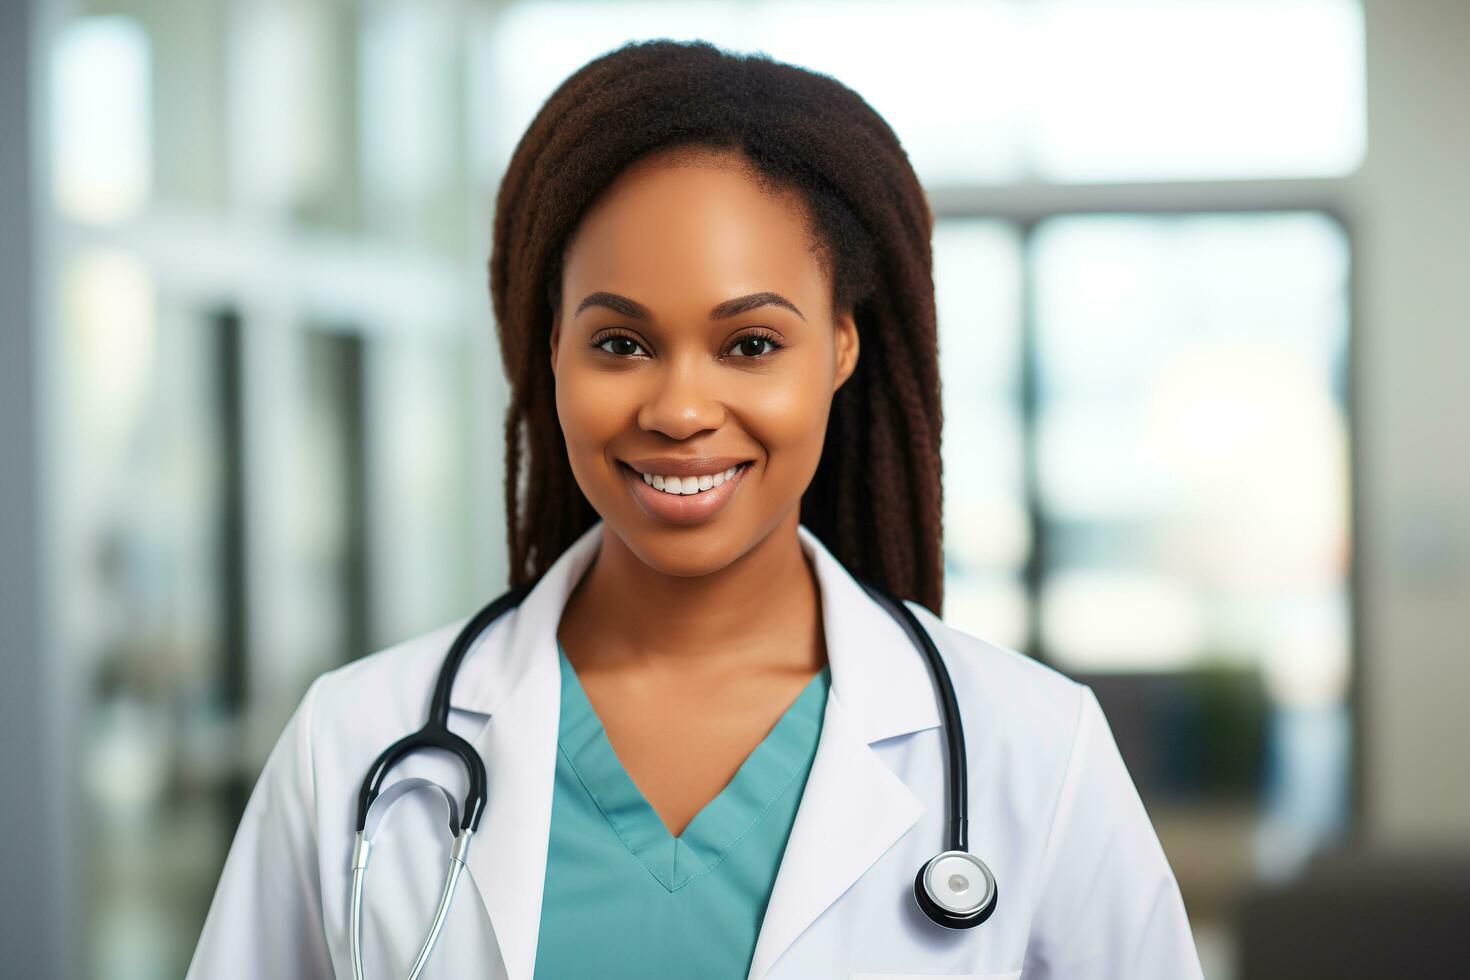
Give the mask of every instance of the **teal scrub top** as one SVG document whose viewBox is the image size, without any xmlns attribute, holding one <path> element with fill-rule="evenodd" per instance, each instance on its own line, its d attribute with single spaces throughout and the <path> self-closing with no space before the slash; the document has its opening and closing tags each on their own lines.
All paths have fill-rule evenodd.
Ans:
<svg viewBox="0 0 1470 980">
<path fill-rule="evenodd" d="M 592 978 L 746 978 L 760 926 L 816 750 L 830 682 L 830 666 L 822 666 L 716 797 L 704 806 L 677 837 L 673 837 L 621 764 L 568 659 L 558 643 L 561 674 L 559 741 L 535 978 Z"/>
</svg>

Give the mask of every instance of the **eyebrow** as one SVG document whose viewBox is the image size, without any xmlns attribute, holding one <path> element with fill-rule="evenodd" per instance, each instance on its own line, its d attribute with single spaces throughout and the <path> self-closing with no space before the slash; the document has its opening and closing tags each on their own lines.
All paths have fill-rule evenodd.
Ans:
<svg viewBox="0 0 1470 980">
<path fill-rule="evenodd" d="M 715 320 L 727 319 L 766 305 L 773 305 L 789 309 L 804 320 L 804 315 L 793 303 L 778 293 L 764 291 L 745 295 L 721 302 L 710 310 L 710 319 Z M 584 298 L 575 310 L 574 317 L 589 307 L 601 306 L 633 319 L 648 321 L 654 318 L 649 310 L 641 304 L 620 294 L 597 290 Z"/>
</svg>

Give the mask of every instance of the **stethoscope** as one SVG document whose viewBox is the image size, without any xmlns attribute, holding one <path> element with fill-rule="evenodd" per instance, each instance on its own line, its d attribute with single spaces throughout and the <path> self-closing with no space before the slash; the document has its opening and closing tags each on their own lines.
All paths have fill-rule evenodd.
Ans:
<svg viewBox="0 0 1470 980">
<path fill-rule="evenodd" d="M 458 830 L 454 826 L 454 801 L 450 799 L 450 827 L 454 835 L 448 871 L 430 929 L 412 967 L 408 980 L 416 980 L 422 973 L 443 926 L 486 800 L 487 774 L 477 750 L 447 728 L 452 688 L 462 660 L 476 639 L 505 612 L 517 606 L 537 583 L 533 582 L 504 593 L 472 617 L 453 642 L 440 668 L 426 725 L 389 746 L 375 760 L 360 789 L 357 806 L 350 916 L 350 942 L 354 980 L 364 980 L 361 941 L 363 895 L 372 836 L 368 829 L 369 812 L 391 767 L 419 748 L 442 749 L 458 756 L 469 772 L 469 786 Z M 924 655 L 938 690 L 945 734 L 947 765 L 947 848 L 921 866 L 914 879 L 913 894 L 919 908 L 938 925 L 951 929 L 969 929 L 987 920 L 996 908 L 998 889 L 994 875 L 985 863 L 968 851 L 967 772 L 965 748 L 959 710 L 950 675 L 931 637 L 908 607 L 877 586 L 858 580 L 865 590 L 894 617 Z M 385 805 L 404 791 L 426 785 L 425 780 L 412 779 L 396 782 L 384 798 Z"/>
</svg>

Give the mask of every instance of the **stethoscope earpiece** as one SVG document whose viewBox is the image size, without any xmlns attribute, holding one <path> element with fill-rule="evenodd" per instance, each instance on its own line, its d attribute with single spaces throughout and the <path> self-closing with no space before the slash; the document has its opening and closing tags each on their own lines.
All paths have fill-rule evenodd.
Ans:
<svg viewBox="0 0 1470 980">
<path fill-rule="evenodd" d="M 922 866 L 915 878 L 914 895 L 917 903 L 930 919 L 939 925 L 952 929 L 968 929 L 985 922 L 997 907 L 998 889 L 994 875 L 983 861 L 966 851 L 950 850 L 941 853 Z"/>
</svg>

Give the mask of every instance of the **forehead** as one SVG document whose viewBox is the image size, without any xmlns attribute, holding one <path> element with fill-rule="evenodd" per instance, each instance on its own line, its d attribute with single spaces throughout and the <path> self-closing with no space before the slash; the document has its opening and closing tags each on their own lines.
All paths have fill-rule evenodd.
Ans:
<svg viewBox="0 0 1470 980">
<path fill-rule="evenodd" d="M 802 199 L 794 190 L 763 188 L 737 158 L 706 153 L 665 153 L 637 162 L 619 175 L 586 212 L 569 246 L 564 267 L 564 287 L 575 290 L 610 289 L 628 293 L 650 305 L 678 303 L 681 297 L 707 311 L 711 303 L 738 293 L 767 289 L 821 292 L 826 284 L 813 244 Z"/>
</svg>

